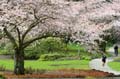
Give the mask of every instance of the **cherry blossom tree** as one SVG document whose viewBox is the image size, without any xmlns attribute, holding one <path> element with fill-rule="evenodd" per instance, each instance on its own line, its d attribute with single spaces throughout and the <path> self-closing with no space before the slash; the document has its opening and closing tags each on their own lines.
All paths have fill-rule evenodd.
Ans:
<svg viewBox="0 0 120 79">
<path fill-rule="evenodd" d="M 17 74 L 24 74 L 24 49 L 32 43 L 37 40 L 51 36 L 56 37 L 62 37 L 69 34 L 69 28 L 72 26 L 71 21 L 71 12 L 69 11 L 70 9 L 66 6 L 68 5 L 58 2 L 58 3 L 53 1 L 52 3 L 50 0 L 7 0 L 0 0 L 0 27 L 2 35 L 4 34 L 5 38 L 9 39 L 13 46 L 14 52 L 15 50 L 14 58 L 15 62 L 14 69 L 14 73 Z"/>
<path fill-rule="evenodd" d="M 74 39 L 75 39 L 79 41 L 86 46 L 86 49 L 90 50 L 92 52 L 91 50 L 95 50 L 98 51 L 99 49 L 103 49 L 103 44 L 108 43 L 110 39 L 108 39 L 108 35 L 111 39 L 111 35 L 113 36 L 112 38 L 115 38 L 116 41 L 120 39 L 118 38 L 119 34 L 119 22 L 120 8 L 120 4 L 119 6 L 120 1 L 118 0 L 113 0 L 110 2 L 109 2 L 106 0 L 94 0 L 88 1 L 90 0 L 86 0 L 83 2 L 71 3 L 72 7 L 74 11 L 74 14 L 76 14 L 76 17 L 78 22 L 76 23 L 74 28 L 75 32 L 74 37 L 73 35 Z M 100 50 L 99 52 L 101 52 Z"/>
<path fill-rule="evenodd" d="M 6 39 L 9 39 L 13 46 L 15 53 L 14 57 L 15 61 L 14 72 L 16 74 L 24 74 L 24 49 L 27 47 L 32 43 L 37 40 L 51 36 L 56 37 L 62 37 L 71 39 L 75 42 L 80 42 L 81 45 L 85 45 L 87 49 L 92 50 L 97 50 L 100 48 L 97 41 L 96 40 L 100 41 L 100 43 L 103 41 L 108 41 L 104 39 L 109 33 L 104 31 L 114 28 L 115 30 L 116 35 L 119 35 L 119 32 L 116 24 L 119 24 L 119 17 L 120 9 L 119 0 L 113 0 L 112 3 L 109 2 L 105 0 L 90 0 L 92 1 L 87 0 L 74 2 L 70 1 L 71 2 L 67 2 L 67 0 L 0 0 L 0 32 L 1 38 L 3 34 Z"/>
</svg>

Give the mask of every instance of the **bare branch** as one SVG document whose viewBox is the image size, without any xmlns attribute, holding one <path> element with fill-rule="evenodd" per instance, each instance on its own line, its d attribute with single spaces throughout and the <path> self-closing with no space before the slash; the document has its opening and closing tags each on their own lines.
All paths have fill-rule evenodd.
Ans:
<svg viewBox="0 0 120 79">
<path fill-rule="evenodd" d="M 7 32 L 9 31 L 5 28 L 3 29 L 6 34 L 8 38 L 12 43 L 14 46 L 15 47 L 17 47 L 17 44 L 15 39 L 10 32 Z"/>
<path fill-rule="evenodd" d="M 7 0 L 7 3 L 11 2 L 9 1 L 11 0 Z"/>
<path fill-rule="evenodd" d="M 18 35 L 19 44 L 21 44 L 21 35 L 20 31 L 18 27 L 16 27 L 16 28 Z"/>
<path fill-rule="evenodd" d="M 36 9 L 33 9 L 34 14 L 33 12 L 35 19 L 39 20 L 37 19 L 39 19 L 35 13 L 36 13 Z"/>
<path fill-rule="evenodd" d="M 30 40 L 25 42 L 23 46 L 23 48 L 25 48 L 35 41 L 43 38 L 46 38 L 50 35 L 43 35 L 45 36 L 40 36 L 33 38 Z"/>
<path fill-rule="evenodd" d="M 31 43 L 35 42 L 35 41 L 43 38 L 52 37 L 64 37 L 64 35 L 60 35 L 56 33 L 55 34 L 53 33 L 48 32 L 48 33 L 35 37 L 23 43 L 23 48 L 25 48 L 31 44 Z"/>
<path fill-rule="evenodd" d="M 41 17 L 31 24 L 29 27 L 22 36 L 22 40 L 24 40 L 25 36 L 35 27 L 37 26 L 35 25 L 39 25 L 38 24 L 43 22 L 41 21 L 48 19 L 48 18 L 55 19 L 55 18 L 47 16 L 43 16 Z"/>
<path fill-rule="evenodd" d="M 19 29 L 16 24 L 12 24 L 14 27 L 9 31 L 12 32 L 12 30 L 16 29 L 18 35 L 18 39 L 20 45 L 22 41 L 21 40 L 21 34 Z M 18 25 L 22 24 L 23 23 L 19 23 Z"/>
</svg>

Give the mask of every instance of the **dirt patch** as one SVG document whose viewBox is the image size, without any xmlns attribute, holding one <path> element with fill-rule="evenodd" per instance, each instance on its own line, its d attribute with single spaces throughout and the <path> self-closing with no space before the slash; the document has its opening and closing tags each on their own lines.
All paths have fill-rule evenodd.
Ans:
<svg viewBox="0 0 120 79">
<path fill-rule="evenodd" d="M 8 72 L 4 72 L 2 75 L 7 78 L 11 79 L 12 78 L 77 78 L 92 77 L 106 77 L 115 76 L 113 74 L 99 71 L 93 70 L 86 70 L 72 69 L 62 69 L 60 70 L 48 71 L 42 74 L 34 74 L 36 73 L 31 74 L 19 75 L 14 75 L 14 74 L 9 72 L 8 74 Z"/>
</svg>

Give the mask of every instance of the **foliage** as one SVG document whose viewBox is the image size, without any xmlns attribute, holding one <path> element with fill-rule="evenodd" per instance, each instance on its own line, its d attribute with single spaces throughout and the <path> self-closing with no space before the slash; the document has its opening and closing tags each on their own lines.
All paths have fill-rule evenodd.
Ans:
<svg viewBox="0 0 120 79">
<path fill-rule="evenodd" d="M 73 55 L 69 56 L 63 57 L 57 60 L 63 61 L 61 60 L 79 60 L 81 58 L 78 56 L 74 56 Z"/>
<path fill-rule="evenodd" d="M 26 51 L 25 49 L 25 59 L 30 59 L 30 60 L 34 59 L 34 60 L 39 58 L 40 54 L 39 55 L 40 52 L 39 51 L 37 52 L 33 50 L 29 51 L 30 50 Z"/>
<path fill-rule="evenodd" d="M 60 6 L 66 6 L 66 4 L 61 4 L 59 5 L 48 1 L 34 0 L 7 0 L 9 1 L 4 0 L 0 1 L 0 22 L 0 30 L 1 38 L 9 39 L 10 43 L 11 42 L 13 49 L 15 53 L 15 63 L 16 63 L 14 67 L 15 71 L 15 74 L 24 74 L 24 49 L 29 46 L 30 46 L 30 44 L 40 39 L 45 38 L 50 36 L 57 37 L 62 37 L 68 34 L 69 32 L 66 33 L 67 29 L 69 31 L 67 27 L 67 26 L 70 27 L 73 25 L 70 25 L 71 21 L 71 15 L 70 17 L 66 15 L 66 12 L 68 12 L 69 14 L 70 9 L 66 11 L 65 8 L 64 9 Z"/>
<path fill-rule="evenodd" d="M 4 55 L 8 55 L 13 54 L 14 51 L 13 50 L 11 43 L 7 42 L 7 44 L 5 43 L 1 43 L 0 52 L 0 54 Z"/>
<path fill-rule="evenodd" d="M 103 56 L 101 54 L 97 53 L 96 54 L 92 54 L 91 57 L 93 59 L 97 58 L 101 58 Z"/>
<path fill-rule="evenodd" d="M 30 60 L 26 60 L 25 63 L 25 68 L 27 68 L 31 67 L 33 69 L 37 69 L 42 70 L 40 69 L 49 70 L 64 69 L 72 69 L 70 68 L 75 69 L 90 69 L 89 66 L 89 60 L 70 60 L 56 61 L 44 61 Z M 1 58 L 0 62 L 0 66 L 4 66 L 7 70 L 13 70 L 14 68 L 14 60 L 2 60 Z M 9 63 L 10 62 L 12 63 Z"/>
<path fill-rule="evenodd" d="M 37 43 L 36 47 L 39 49 L 41 49 L 41 52 L 48 52 L 48 53 L 57 51 L 62 50 L 64 50 L 64 46 L 65 48 L 63 41 L 62 43 L 61 38 L 49 37 L 45 39 L 42 39 Z"/>
<path fill-rule="evenodd" d="M 49 40 L 48 38 L 44 39 L 43 38 L 41 42 L 41 40 L 37 42 L 37 45 L 34 45 L 34 44 L 30 46 L 27 48 L 26 47 L 25 54 L 25 59 L 38 59 L 40 58 L 40 60 L 48 60 L 48 59 L 52 60 L 52 56 L 51 55 L 57 54 L 57 56 L 55 59 L 53 56 L 53 60 L 64 60 L 79 59 L 86 59 L 88 60 L 96 58 L 100 58 L 101 56 L 101 54 L 99 53 L 91 54 L 93 53 L 88 53 L 83 46 L 80 46 L 76 44 L 70 42 L 67 47 L 68 52 L 67 50 L 67 52 L 63 51 L 67 48 L 64 47 L 64 43 L 61 42 L 60 38 L 56 38 L 48 37 L 53 40 L 53 39 L 56 41 L 52 41 L 52 44 L 55 44 L 53 48 L 54 48 L 53 51 L 54 52 L 46 52 L 49 50 L 45 49 L 47 47 L 46 44 L 48 45 L 46 41 L 50 41 Z M 44 59 L 42 59 L 39 57 L 44 57 L 44 53 L 46 58 L 47 55 L 49 57 Z M 60 46 L 58 42 L 62 43 Z M 110 53 L 108 53 L 107 52 L 107 56 L 111 56 L 109 55 L 108 54 Z M 79 54 L 78 52 L 79 49 Z M 58 56 L 59 53 L 59 58 Z M 57 40 L 57 44 L 56 42 Z M 63 48 L 62 46 L 63 44 Z M 1 49 L 0 51 L 2 51 Z"/>
<path fill-rule="evenodd" d="M 95 6 L 98 6 L 98 3 L 100 2 L 101 6 L 103 2 L 99 1 L 95 2 L 97 1 L 87 2 L 91 4 L 97 3 L 94 5 L 90 5 L 86 6 L 86 8 L 78 7 L 78 6 L 82 6 L 86 4 L 84 3 L 85 4 L 77 2 L 76 4 L 72 3 L 70 3 L 74 5 L 66 5 L 65 6 L 66 2 L 64 2 L 61 4 L 59 4 L 59 2 L 52 0 L 52 2 L 44 3 L 46 2 L 39 2 L 39 0 L 31 1 L 27 0 L 17 1 L 11 0 L 7 2 L 8 1 L 3 0 L 2 2 L 1 0 L 1 25 L 4 25 L 1 27 L 1 31 L 6 30 L 11 33 L 12 36 L 15 40 L 15 42 L 19 43 L 19 38 L 18 36 L 24 37 L 24 42 L 28 41 L 31 38 L 39 36 L 52 34 L 54 37 L 54 34 L 60 34 L 60 36 L 64 34 L 65 35 L 70 35 L 70 39 L 71 39 L 74 41 L 78 41 L 82 44 L 88 46 L 86 45 L 93 45 L 94 47 L 96 46 L 94 42 L 95 39 L 97 39 L 101 40 L 99 36 L 100 34 L 104 34 L 104 32 L 102 31 L 109 29 L 108 25 L 107 24 L 111 23 L 114 18 L 115 18 L 113 15 L 112 17 L 113 10 L 109 5 L 105 6 L 104 10 L 108 9 L 109 6 L 110 12 L 103 11 L 105 12 L 103 13 L 100 12 L 102 11 L 97 11 L 99 8 L 97 10 Z M 25 34 L 27 29 L 38 20 L 39 17 L 44 18 L 44 15 L 49 16 L 51 17 L 47 17 L 47 19 L 41 21 L 34 26 Z M 90 10 L 91 12 L 89 16 L 86 16 L 84 12 L 89 12 Z M 113 2 L 115 3 L 111 5 L 118 6 L 119 3 Z M 81 32 L 84 33 L 86 34 L 81 34 Z M 87 8 L 90 6 L 92 8 Z M 74 10 L 73 12 L 74 8 L 76 8 L 75 11 Z M 99 14 L 97 15 L 93 16 L 95 15 L 93 14 Z M 119 16 L 115 14 L 116 17 Z M 92 11 L 93 9 L 96 11 Z M 70 26 L 74 26 L 74 28 L 72 27 Z M 25 37 L 23 36 L 21 35 L 25 35 Z M 83 18 L 80 17 L 84 16 L 83 17 Z M 111 25 L 114 26 L 114 25 L 115 24 Z M 18 39 L 15 39 L 16 37 Z M 64 7 L 59 7 L 62 6 Z M 117 26 L 116 24 L 115 26 Z M 15 29 L 14 27 L 15 25 Z M 91 47 L 93 46 L 89 46 Z M 54 4 L 51 4 L 52 3 Z M 14 5 L 15 4 L 17 5 Z M 30 4 L 32 5 L 29 5 Z M 34 5 L 35 4 L 37 5 Z M 42 4 L 44 5 L 41 5 Z M 49 5 L 50 4 L 52 5 Z M 21 33 L 18 33 L 19 32 Z"/>
<path fill-rule="evenodd" d="M 64 42 L 63 44 L 60 38 L 48 37 L 49 38 L 39 40 L 31 45 L 32 46 L 27 47 L 25 51 L 25 59 L 37 59 L 41 56 L 40 55 L 44 54 L 55 53 L 57 52 L 60 53 L 64 52 L 65 47 L 64 46 Z"/>
<path fill-rule="evenodd" d="M 81 56 L 80 59 L 85 60 L 91 60 L 91 56 Z"/>
<path fill-rule="evenodd" d="M 56 38 L 48 37 L 48 38 L 40 40 L 34 43 L 30 46 L 25 49 L 25 59 L 39 59 L 40 56 L 44 54 L 47 54 L 52 53 L 50 54 L 59 53 L 61 55 L 62 55 L 66 56 L 62 58 L 65 59 L 74 59 L 75 56 L 79 57 L 77 56 L 79 56 L 78 51 L 79 49 L 80 51 L 80 55 L 83 56 L 89 56 L 89 53 L 85 50 L 83 46 L 80 46 L 71 42 L 69 42 L 67 48 L 67 52 L 64 50 L 66 50 L 66 46 L 65 45 L 61 40 L 60 38 Z M 11 54 L 5 49 L 2 50 L 2 48 L 0 51 L 5 51 L 5 55 L 7 52 L 7 54 Z M 48 52 L 48 45 L 49 46 L 51 46 L 49 48 L 52 49 L 52 52 Z M 47 41 L 49 41 L 54 45 L 49 45 L 49 42 Z M 4 52 L 0 52 L 2 54 L 4 54 Z M 6 47 L 5 45 L 4 49 Z M 14 52 L 10 53 L 13 54 L 13 53 Z"/>
<path fill-rule="evenodd" d="M 1 49 L 0 50 L 0 55 L 13 55 L 14 50 L 13 52 L 13 50 Z"/>
<path fill-rule="evenodd" d="M 79 45 L 75 43 L 70 42 L 68 46 L 68 50 L 76 50 L 76 52 L 79 48 L 81 50 L 79 51 L 83 51 L 81 52 L 85 51 L 85 48 L 84 47 Z"/>
<path fill-rule="evenodd" d="M 40 60 L 44 61 L 48 61 L 49 60 L 50 61 L 59 59 L 63 57 L 65 57 L 65 55 L 63 55 L 56 53 L 52 53 L 54 54 L 44 54 L 40 56 Z"/>
<path fill-rule="evenodd" d="M 84 48 L 83 46 L 79 46 L 76 44 L 70 42 L 70 44 L 69 42 L 67 48 L 66 47 L 65 45 L 60 38 L 58 38 L 48 37 L 48 38 L 40 40 L 35 43 L 27 48 L 26 47 L 25 54 L 25 58 L 30 59 L 35 59 L 33 58 L 38 59 L 41 55 L 45 54 L 49 54 L 49 53 L 53 54 L 56 53 L 54 54 L 58 53 L 62 56 L 63 55 L 67 57 L 72 56 L 70 57 L 74 56 L 72 57 L 77 56 L 78 56 L 78 48 L 80 50 L 80 54 L 84 55 L 87 54 L 88 54 Z M 67 53 L 66 50 L 66 48 L 67 49 Z M 58 58 L 59 60 L 59 57 Z"/>
<path fill-rule="evenodd" d="M 0 49 L 0 54 L 5 55 L 9 54 L 9 52 L 8 51 L 4 49 Z"/>
<path fill-rule="evenodd" d="M 119 6 L 120 1 L 112 0 L 113 4 L 107 5 L 103 5 L 106 4 L 105 1 L 98 0 L 94 0 L 82 3 L 81 2 L 75 3 L 66 3 L 66 1 L 62 0 L 63 2 L 62 3 L 56 0 L 49 1 L 39 0 L 0 0 L 1 5 L 0 6 L 0 29 L 1 39 L 4 35 L 5 39 L 9 39 L 12 44 L 13 49 L 16 50 L 17 48 L 17 52 L 16 56 L 20 59 L 24 56 L 19 56 L 18 53 L 20 53 L 20 55 L 24 55 L 24 50 L 26 47 L 31 45 L 34 41 L 51 36 L 55 37 L 59 37 L 70 36 L 70 39 L 80 42 L 82 45 L 86 45 L 86 49 L 87 48 L 91 51 L 95 48 L 99 48 L 97 44 L 94 40 L 99 39 L 97 40 L 103 41 L 102 37 L 99 35 L 103 35 L 107 36 L 107 34 L 103 32 L 103 31 L 108 29 L 114 27 L 114 31 L 113 33 L 115 37 L 119 37 L 120 35 L 119 31 L 120 33 L 119 23 L 120 25 L 119 18 L 119 9 L 120 4 Z M 20 68 L 18 64 L 16 64 L 19 69 L 23 69 L 24 71 L 24 68 Z M 106 1 L 110 2 L 110 0 Z M 81 32 L 83 33 L 85 34 L 81 34 Z M 116 40 L 120 40 L 119 38 Z M 51 51 L 49 47 L 48 50 L 50 50 Z M 18 61 L 16 60 L 16 62 L 20 62 Z M 23 61 L 25 61 L 20 60 L 24 63 Z M 100 7 L 105 7 L 103 8 Z M 20 64 L 23 65 L 25 64 Z M 23 67 L 25 66 L 20 66 Z"/>
</svg>

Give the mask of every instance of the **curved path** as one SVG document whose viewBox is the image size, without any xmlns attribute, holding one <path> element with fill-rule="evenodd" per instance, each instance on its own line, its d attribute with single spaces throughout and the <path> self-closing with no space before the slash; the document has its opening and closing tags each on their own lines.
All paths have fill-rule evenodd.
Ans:
<svg viewBox="0 0 120 79">
<path fill-rule="evenodd" d="M 105 66 L 102 66 L 102 63 L 101 58 L 99 59 L 94 59 L 91 61 L 90 61 L 89 65 L 91 69 L 99 70 L 102 71 L 110 73 L 113 73 L 115 75 L 120 75 L 120 72 L 112 70 L 107 64 L 109 64 L 107 63 L 113 61 L 113 58 L 108 58 L 106 63 Z"/>
<path fill-rule="evenodd" d="M 96 59 L 92 59 L 94 60 L 90 61 L 89 65 L 91 69 L 99 70 L 102 71 L 110 73 L 113 73 L 115 75 L 120 75 L 120 72 L 116 71 L 112 69 L 108 66 L 108 62 L 112 62 L 115 57 L 109 57 L 111 58 L 107 58 L 105 66 L 102 66 L 102 59 L 100 58 Z M 110 47 L 110 49 L 111 49 L 111 48 Z"/>
</svg>

